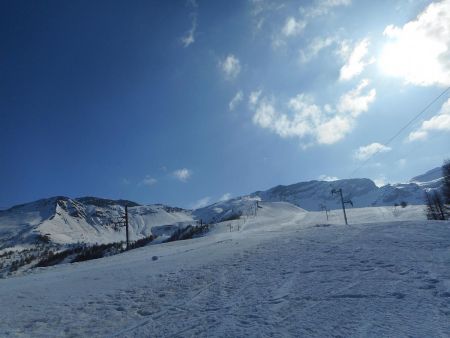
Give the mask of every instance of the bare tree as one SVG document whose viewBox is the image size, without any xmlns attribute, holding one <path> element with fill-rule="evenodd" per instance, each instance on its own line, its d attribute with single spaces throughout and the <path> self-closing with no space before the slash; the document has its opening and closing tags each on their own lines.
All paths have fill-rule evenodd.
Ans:
<svg viewBox="0 0 450 338">
<path fill-rule="evenodd" d="M 426 216 L 428 220 L 435 220 L 436 218 L 436 213 L 432 199 L 431 195 L 429 192 L 425 192 L 424 194 L 424 198 L 426 206 Z"/>
<path fill-rule="evenodd" d="M 443 178 L 442 195 L 443 195 L 444 211 L 448 220 L 450 217 L 450 160 L 446 160 L 445 159 L 443 167 L 442 165 Z"/>
<path fill-rule="evenodd" d="M 427 208 L 426 211 L 427 219 L 432 220 L 444 220 L 446 219 L 445 210 L 444 204 L 441 196 L 438 191 L 434 191 L 432 192 L 425 192 L 425 200 Z"/>
</svg>

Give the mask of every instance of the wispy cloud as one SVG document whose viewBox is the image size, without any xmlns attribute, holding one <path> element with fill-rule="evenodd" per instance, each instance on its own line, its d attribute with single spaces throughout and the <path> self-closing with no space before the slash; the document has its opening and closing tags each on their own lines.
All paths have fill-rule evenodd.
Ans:
<svg viewBox="0 0 450 338">
<path fill-rule="evenodd" d="M 176 170 L 172 173 L 175 178 L 182 182 L 187 182 L 190 178 L 192 175 L 192 171 L 186 168 L 184 168 Z"/>
<path fill-rule="evenodd" d="M 222 202 L 225 201 L 229 200 L 231 197 L 232 196 L 231 193 L 226 193 L 220 197 L 219 200 L 220 201 Z"/>
<path fill-rule="evenodd" d="M 388 152 L 392 150 L 392 148 L 376 142 L 375 142 L 368 145 L 359 147 L 355 152 L 354 154 L 354 158 L 361 161 L 366 160 L 372 157 L 374 154 Z"/>
<path fill-rule="evenodd" d="M 197 27 L 197 14 L 195 13 L 191 15 L 192 19 L 191 27 L 181 39 L 181 41 L 183 45 L 185 48 L 188 47 L 195 42 L 195 34 Z"/>
<path fill-rule="evenodd" d="M 140 184 L 138 185 L 144 185 L 149 187 L 155 185 L 158 181 L 157 179 L 152 177 L 149 175 L 148 175 L 138 183 Z"/>
<path fill-rule="evenodd" d="M 282 29 L 282 33 L 285 37 L 289 37 L 299 35 L 303 30 L 306 26 L 306 22 L 302 20 L 296 19 L 292 16 L 287 18 L 284 25 Z"/>
<path fill-rule="evenodd" d="M 297 36 L 301 34 L 305 28 L 307 24 L 307 22 L 301 19 L 297 19 L 292 16 L 286 18 L 285 22 L 280 31 L 273 34 L 272 39 L 272 46 L 276 49 L 282 46 L 286 45 L 286 40 L 293 37 Z"/>
<path fill-rule="evenodd" d="M 196 0 L 188 0 L 187 2 L 187 6 L 192 8 L 194 11 L 190 14 L 191 18 L 191 27 L 185 34 L 185 35 L 181 37 L 181 41 L 184 47 L 188 47 L 195 42 L 195 35 L 197 28 L 198 5 L 198 4 Z"/>
<path fill-rule="evenodd" d="M 324 181 L 328 182 L 335 181 L 339 180 L 339 178 L 335 176 L 330 176 L 326 175 L 322 174 L 324 175 L 320 175 L 318 178 L 319 181 Z"/>
<path fill-rule="evenodd" d="M 317 37 L 312 40 L 312 41 L 307 47 L 300 50 L 300 62 L 302 63 L 306 63 L 310 61 L 314 58 L 324 49 L 332 45 L 338 41 L 335 37 L 327 37 L 325 38 Z"/>
<path fill-rule="evenodd" d="M 241 103 L 244 97 L 244 95 L 242 91 L 240 89 L 231 100 L 229 103 L 229 110 L 232 111 Z"/>
<path fill-rule="evenodd" d="M 346 59 L 346 63 L 342 67 L 340 70 L 340 80 L 344 81 L 349 80 L 362 73 L 366 66 L 375 62 L 375 58 L 368 58 L 368 49 L 370 42 L 369 38 L 365 38 L 355 44 L 351 51 L 348 42 L 344 41 L 341 46 L 340 54 Z"/>
<path fill-rule="evenodd" d="M 450 99 L 448 99 L 442 106 L 438 114 L 434 116 L 430 119 L 423 122 L 419 128 L 409 134 L 408 139 L 410 141 L 424 140 L 428 138 L 429 133 L 436 131 L 450 131 Z"/>
<path fill-rule="evenodd" d="M 303 33 L 309 24 L 320 17 L 326 16 L 338 7 L 344 7 L 351 4 L 351 0 L 319 0 L 313 1 L 309 6 L 301 6 L 296 14 L 291 10 L 285 15 L 284 20 L 278 22 L 274 18 L 280 17 L 285 9 L 290 7 L 280 1 L 262 0 L 251 0 L 251 13 L 257 33 L 261 31 L 264 26 L 276 28 L 270 32 L 265 32 L 265 34 L 271 37 L 272 47 L 276 49 L 280 47 L 286 46 L 289 39 L 298 36 Z M 305 59 L 308 59 L 308 55 L 303 51 Z M 272 25 L 265 24 L 269 22 Z"/>
<path fill-rule="evenodd" d="M 249 104 L 252 108 L 253 107 L 257 104 L 262 93 L 262 90 L 254 90 L 256 91 L 252 91 L 249 95 Z"/>
<path fill-rule="evenodd" d="M 210 204 L 211 202 L 211 198 L 208 196 L 205 197 L 198 200 L 192 205 L 192 209 L 197 209 L 202 208 Z"/>
<path fill-rule="evenodd" d="M 222 71 L 227 79 L 232 80 L 236 78 L 239 74 L 241 70 L 241 67 L 239 59 L 234 55 L 233 54 L 229 54 L 226 58 L 219 62 L 219 67 Z"/>
<path fill-rule="evenodd" d="M 385 28 L 384 34 L 389 40 L 382 52 L 379 62 L 380 66 L 387 74 L 404 79 L 408 83 L 425 86 L 437 85 L 444 86 L 450 86 L 450 0 L 444 0 L 431 3 L 425 9 L 416 19 L 407 23 L 402 27 L 390 25 Z"/>
<path fill-rule="evenodd" d="M 270 22 L 270 16 L 272 12 L 280 10 L 286 6 L 278 1 L 262 0 L 250 0 L 251 5 L 251 9 L 250 13 L 254 23 L 254 27 L 257 32 L 261 31 L 267 22 Z"/>
<path fill-rule="evenodd" d="M 290 138 L 295 137 L 308 142 L 302 146 L 316 143 L 321 144 L 333 144 L 341 140 L 352 130 L 359 115 L 369 109 L 369 105 L 375 100 L 376 90 L 372 89 L 365 93 L 365 89 L 369 84 L 368 80 L 363 80 L 356 88 L 342 95 L 336 108 L 329 104 L 327 104 L 322 107 L 316 104 L 311 96 L 302 93 L 288 100 L 280 110 L 277 106 L 275 99 L 264 97 L 258 92 L 254 92 L 254 95 L 250 95 L 249 102 L 249 107 L 254 112 L 253 117 L 253 123 L 262 128 L 267 129 L 275 133 L 284 138 Z"/>
<path fill-rule="evenodd" d="M 303 13 L 305 17 L 309 18 L 313 18 L 326 15 L 335 8 L 341 6 L 348 6 L 351 4 L 351 0 L 316 0 L 311 7 L 305 7 L 301 8 L 301 12 Z"/>
</svg>

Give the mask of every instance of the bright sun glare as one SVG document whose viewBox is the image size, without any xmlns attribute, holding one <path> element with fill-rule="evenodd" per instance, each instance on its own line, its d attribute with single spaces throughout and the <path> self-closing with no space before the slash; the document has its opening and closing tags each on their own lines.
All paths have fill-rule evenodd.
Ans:
<svg viewBox="0 0 450 338">
<path fill-rule="evenodd" d="M 378 64 L 382 72 L 387 75 L 406 78 L 408 82 L 427 84 L 440 76 L 441 70 L 440 64 L 436 62 L 437 56 L 443 52 L 442 45 L 432 40 L 423 38 L 416 37 L 408 39 L 402 39 L 385 45 L 378 60 Z"/>
</svg>

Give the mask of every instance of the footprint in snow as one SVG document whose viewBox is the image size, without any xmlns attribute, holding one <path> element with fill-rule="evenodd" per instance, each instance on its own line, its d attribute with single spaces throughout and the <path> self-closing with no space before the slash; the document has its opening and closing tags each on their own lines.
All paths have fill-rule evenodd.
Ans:
<svg viewBox="0 0 450 338">
<path fill-rule="evenodd" d="M 142 310 L 138 310 L 137 313 L 138 315 L 143 316 L 150 316 L 152 313 L 150 311 L 143 309 Z"/>
<path fill-rule="evenodd" d="M 405 298 L 406 295 L 400 292 L 393 292 L 395 293 L 391 293 L 391 297 L 392 296 L 398 299 L 402 299 Z"/>
<path fill-rule="evenodd" d="M 439 283 L 439 280 L 437 279 L 431 278 L 429 279 L 425 279 L 425 282 L 433 284 Z"/>
</svg>

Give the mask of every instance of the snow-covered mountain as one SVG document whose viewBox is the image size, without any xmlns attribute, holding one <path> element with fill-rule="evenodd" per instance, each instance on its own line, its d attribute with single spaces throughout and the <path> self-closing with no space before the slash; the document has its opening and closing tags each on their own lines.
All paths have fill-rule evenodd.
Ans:
<svg viewBox="0 0 450 338">
<path fill-rule="evenodd" d="M 448 305 L 450 282 L 448 274 L 449 221 L 426 221 L 423 205 L 393 206 L 402 201 L 412 204 L 419 202 L 424 190 L 436 188 L 436 177 L 425 175 L 411 183 L 378 187 L 369 179 L 355 179 L 330 182 L 312 181 L 277 187 L 191 211 L 159 205 L 144 206 L 128 201 L 116 201 L 89 197 L 76 199 L 56 197 L 17 206 L 0 213 L 0 243 L 5 246 L 13 244 L 16 248 L 0 249 L 0 277 L 21 276 L 17 278 L 0 279 L 1 326 L 0 336 L 58 336 L 62 334 L 78 336 L 197 336 L 206 333 L 213 336 L 233 335 L 269 335 L 296 336 L 300 334 L 320 336 L 402 336 L 405 332 L 425 336 L 438 336 L 450 330 Z M 123 241 L 124 229 L 114 229 L 108 221 L 123 214 L 125 205 L 129 206 L 131 238 L 138 239 L 147 235 L 162 236 L 198 219 L 216 224 L 207 226 L 206 235 L 194 240 L 141 247 L 119 255 L 105 250 L 97 259 L 79 264 L 89 249 L 82 251 L 68 245 L 79 241 L 104 243 Z M 344 225 L 343 213 L 330 193 L 331 188 L 341 188 L 356 204 L 347 211 L 349 226 Z M 324 202 L 331 211 L 312 211 Z M 50 250 L 41 244 L 43 238 L 49 240 Z M 40 267 L 56 265 L 49 269 Z"/>
<path fill-rule="evenodd" d="M 193 222 L 191 212 L 180 208 L 175 208 L 162 205 L 153 205 L 143 206 L 133 202 L 124 200 L 112 200 L 89 197 L 75 199 L 59 196 L 16 206 L 0 212 L 0 249 L 20 244 L 22 245 L 33 244 L 40 241 L 50 241 L 57 244 L 71 244 L 80 242 L 87 243 L 107 243 L 124 241 L 125 235 L 125 227 L 115 227 L 110 222 L 124 215 L 125 205 L 128 205 L 130 232 L 130 237 L 134 240 L 151 235 L 151 228 L 157 226 L 185 222 Z"/>
<path fill-rule="evenodd" d="M 126 204 L 129 208 L 130 239 L 135 240 L 151 235 L 154 227 L 153 235 L 158 234 L 165 229 L 178 229 L 184 224 L 192 224 L 200 219 L 205 223 L 215 223 L 223 221 L 254 216 L 258 211 L 257 201 L 276 202 L 288 202 L 307 211 L 320 211 L 324 207 L 330 210 L 340 208 L 340 199 L 330 193 L 332 189 L 342 189 L 345 199 L 352 200 L 354 208 L 381 206 L 393 206 L 402 202 L 415 205 L 423 204 L 424 190 L 440 188 L 442 181 L 442 168 L 436 168 L 412 179 L 410 183 L 389 185 L 378 187 L 369 179 L 344 179 L 331 182 L 317 181 L 302 182 L 290 185 L 280 185 L 264 191 L 258 191 L 248 195 L 220 202 L 193 211 L 162 205 L 141 205 L 127 200 L 112 200 L 93 197 L 86 197 L 74 199 L 61 196 L 54 197 L 16 206 L 0 212 L 0 250 L 18 245 L 32 245 L 44 239 L 56 244 L 92 243 L 108 243 L 124 241 L 125 235 L 125 227 L 115 228 L 110 222 L 123 215 Z"/>
<path fill-rule="evenodd" d="M 424 174 L 415 177 L 410 180 L 411 183 L 415 183 L 421 186 L 423 186 L 429 188 L 437 188 L 441 186 L 442 185 L 443 175 L 442 167 L 438 167 L 428 171 Z"/>
<path fill-rule="evenodd" d="M 256 206 L 256 201 L 277 202 L 288 202 L 308 211 L 319 211 L 326 207 L 329 210 L 342 208 L 339 196 L 330 194 L 333 189 L 342 189 L 345 200 L 352 200 L 354 208 L 385 206 L 392 206 L 406 202 L 407 204 L 418 205 L 424 204 L 424 192 L 431 189 L 439 189 L 442 184 L 442 168 L 438 167 L 414 178 L 409 183 L 389 184 L 378 188 L 372 180 L 364 178 L 335 180 L 331 182 L 315 180 L 288 185 L 280 185 L 264 191 L 258 191 L 246 196 L 216 203 L 194 211 L 193 214 L 205 222 L 217 222 L 240 214 L 245 216 L 252 213 Z"/>
<path fill-rule="evenodd" d="M 399 204 L 403 201 L 409 204 L 423 204 L 423 197 L 424 187 L 414 183 L 404 184 L 386 185 L 382 187 L 377 187 L 374 182 L 369 179 L 345 179 L 331 182 L 317 181 L 303 182 L 287 186 L 278 186 L 268 190 L 255 192 L 252 196 L 260 197 L 264 201 L 286 201 L 299 206 L 307 210 L 314 211 L 320 210 L 322 204 L 329 209 L 340 208 L 340 200 L 337 196 L 330 193 L 334 189 L 342 189 L 344 198 L 352 201 L 354 207 L 386 206 L 389 205 Z"/>
</svg>

